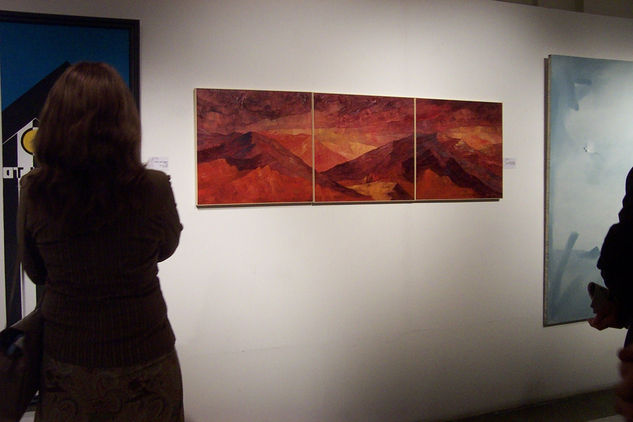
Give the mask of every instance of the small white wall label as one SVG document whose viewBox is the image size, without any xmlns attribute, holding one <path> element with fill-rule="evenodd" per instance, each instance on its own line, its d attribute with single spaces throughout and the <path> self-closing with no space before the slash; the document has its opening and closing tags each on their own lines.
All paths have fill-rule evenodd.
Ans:
<svg viewBox="0 0 633 422">
<path fill-rule="evenodd" d="M 150 169 L 159 170 L 164 172 L 167 173 L 169 169 L 168 161 L 168 157 L 150 157 L 150 158 L 147 163 L 147 168 Z"/>
<path fill-rule="evenodd" d="M 503 168 L 506 169 L 515 169 L 516 167 L 516 158 L 511 158 L 507 157 L 503 159 Z"/>
</svg>

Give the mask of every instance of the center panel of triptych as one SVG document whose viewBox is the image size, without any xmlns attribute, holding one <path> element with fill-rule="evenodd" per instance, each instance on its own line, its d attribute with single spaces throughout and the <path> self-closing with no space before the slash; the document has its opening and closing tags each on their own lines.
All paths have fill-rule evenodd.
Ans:
<svg viewBox="0 0 633 422">
<path fill-rule="evenodd" d="M 414 100 L 410 98 L 402 98 L 329 94 L 314 94 L 314 138 L 316 178 L 315 187 L 315 202 L 383 201 L 406 200 L 410 201 L 414 199 L 414 156 L 413 133 Z"/>
</svg>

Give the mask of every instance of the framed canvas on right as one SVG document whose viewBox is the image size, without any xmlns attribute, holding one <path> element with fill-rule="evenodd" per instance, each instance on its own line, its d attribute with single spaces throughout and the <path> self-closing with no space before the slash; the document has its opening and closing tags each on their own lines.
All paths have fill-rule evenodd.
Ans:
<svg viewBox="0 0 633 422">
<path fill-rule="evenodd" d="M 626 176 L 633 162 L 633 62 L 553 55 L 547 59 L 547 107 L 545 225 L 544 326 L 584 320 L 593 315 L 586 285 L 592 281 L 603 284 L 596 265 L 603 239 L 610 226 L 617 221 L 624 190 Z"/>
</svg>

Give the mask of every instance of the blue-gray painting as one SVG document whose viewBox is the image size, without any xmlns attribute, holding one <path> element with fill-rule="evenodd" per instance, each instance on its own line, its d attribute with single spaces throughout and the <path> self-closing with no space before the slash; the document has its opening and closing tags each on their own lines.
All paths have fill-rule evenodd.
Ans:
<svg viewBox="0 0 633 422">
<path fill-rule="evenodd" d="M 548 61 L 548 124 L 546 172 L 546 232 L 544 308 L 544 325 L 551 325 L 583 320 L 593 316 L 586 285 L 591 281 L 603 283 L 596 265 L 603 239 L 610 225 L 616 222 L 624 192 L 625 178 L 633 163 L 633 62 L 614 60 L 595 59 L 552 55 Z"/>
</svg>

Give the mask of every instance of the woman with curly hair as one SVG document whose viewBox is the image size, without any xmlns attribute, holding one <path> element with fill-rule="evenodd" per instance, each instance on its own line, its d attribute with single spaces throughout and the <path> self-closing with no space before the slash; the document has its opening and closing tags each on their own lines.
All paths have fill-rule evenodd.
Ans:
<svg viewBox="0 0 633 422">
<path fill-rule="evenodd" d="M 168 176 L 163 173 L 145 169 L 140 160 L 140 122 L 136 104 L 128 88 L 117 72 L 107 64 L 82 62 L 68 68 L 52 88 L 42 111 L 35 141 L 36 168 L 22 178 L 18 225 L 20 254 L 23 267 L 33 282 L 46 286 L 41 307 L 44 322 L 44 352 L 39 404 L 36 410 L 36 421 L 47 422 L 102 421 L 183 421 L 182 379 L 173 334 L 158 277 L 158 263 L 170 257 L 177 247 L 182 229 Z"/>
</svg>

